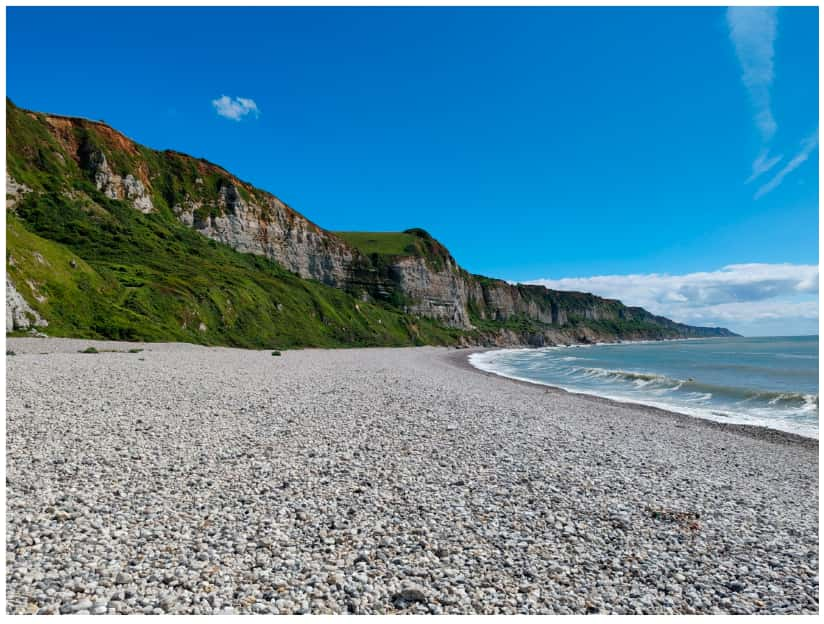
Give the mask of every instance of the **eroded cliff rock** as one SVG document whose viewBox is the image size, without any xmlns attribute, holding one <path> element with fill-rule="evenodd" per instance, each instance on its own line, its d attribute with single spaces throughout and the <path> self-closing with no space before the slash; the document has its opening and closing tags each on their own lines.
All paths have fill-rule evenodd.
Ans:
<svg viewBox="0 0 824 624">
<path fill-rule="evenodd" d="M 13 210 L 18 201 L 27 193 L 31 192 L 31 188 L 18 182 L 6 172 L 6 206 L 7 210 Z"/>
<path fill-rule="evenodd" d="M 89 153 L 86 162 L 91 171 L 96 188 L 101 191 L 109 198 L 129 201 L 136 209 L 147 214 L 155 209 L 149 193 L 144 184 L 130 173 L 122 176 L 113 172 L 104 154 L 100 151 L 94 150 Z"/>
<path fill-rule="evenodd" d="M 26 301 L 8 278 L 6 278 L 6 332 L 25 330 L 36 327 L 44 327 L 48 326 L 48 322 L 39 315 Z"/>
<path fill-rule="evenodd" d="M 238 251 L 262 255 L 305 278 L 312 279 L 337 287 L 344 287 L 354 252 L 340 240 L 303 218 L 276 197 L 268 194 L 258 197 L 246 193 L 248 199 L 244 199 L 238 183 L 226 181 L 220 183 L 217 193 L 212 197 L 197 199 L 187 196 L 179 203 L 173 205 L 173 210 L 182 223 L 215 241 L 229 245 Z"/>
<path fill-rule="evenodd" d="M 408 301 L 406 307 L 409 312 L 438 320 L 452 327 L 467 329 L 472 328 L 467 307 L 467 284 L 462 277 L 456 264 L 449 258 L 441 270 L 437 270 L 430 266 L 424 258 L 414 256 L 398 258 L 391 266 L 396 286 Z"/>
</svg>

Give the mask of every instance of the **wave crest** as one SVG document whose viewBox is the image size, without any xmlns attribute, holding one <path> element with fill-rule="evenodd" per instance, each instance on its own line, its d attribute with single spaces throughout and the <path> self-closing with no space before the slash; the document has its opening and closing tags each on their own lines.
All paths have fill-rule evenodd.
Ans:
<svg viewBox="0 0 824 624">
<path fill-rule="evenodd" d="M 651 385 L 673 391 L 687 392 L 694 396 L 701 396 L 703 400 L 708 400 L 714 396 L 720 396 L 744 402 L 762 402 L 770 406 L 783 407 L 794 407 L 806 410 L 817 410 L 819 405 L 819 394 L 794 392 L 759 390 L 736 386 L 717 385 L 698 381 L 692 378 L 680 379 L 653 373 L 589 367 L 584 367 L 574 369 L 587 379 L 599 378 L 620 381 L 631 381 L 636 388 L 644 388 Z"/>
</svg>

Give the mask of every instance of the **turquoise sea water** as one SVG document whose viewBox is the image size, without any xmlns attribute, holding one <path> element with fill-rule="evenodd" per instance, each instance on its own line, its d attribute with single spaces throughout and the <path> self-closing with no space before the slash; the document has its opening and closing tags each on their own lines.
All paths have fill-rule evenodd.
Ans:
<svg viewBox="0 0 824 624">
<path fill-rule="evenodd" d="M 645 404 L 722 422 L 758 425 L 818 438 L 818 336 L 801 337 L 719 338 L 523 349 L 498 350 L 470 355 L 470 362 L 480 369 L 510 377 L 560 387 L 570 391 Z"/>
</svg>

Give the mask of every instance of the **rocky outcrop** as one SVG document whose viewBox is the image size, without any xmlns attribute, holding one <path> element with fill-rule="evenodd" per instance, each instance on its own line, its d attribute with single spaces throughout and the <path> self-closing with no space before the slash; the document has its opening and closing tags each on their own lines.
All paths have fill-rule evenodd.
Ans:
<svg viewBox="0 0 824 624">
<path fill-rule="evenodd" d="M 27 193 L 31 192 L 30 188 L 24 184 L 19 183 L 7 173 L 6 176 L 6 206 L 7 210 L 13 210 L 18 201 Z"/>
<path fill-rule="evenodd" d="M 467 307 L 467 285 L 460 274 L 459 270 L 450 257 L 442 270 L 434 270 L 425 259 L 417 256 L 400 257 L 390 267 L 396 286 L 407 300 L 406 311 L 422 316 L 435 319 L 453 327 L 468 329 L 472 328 Z"/>
<path fill-rule="evenodd" d="M 104 154 L 98 150 L 92 150 L 87 155 L 86 164 L 90 169 L 96 188 L 112 199 L 125 200 L 131 202 L 134 208 L 144 213 L 152 212 L 154 207 L 150 194 L 143 183 L 130 173 L 123 176 L 118 175 L 113 172 Z"/>
<path fill-rule="evenodd" d="M 13 331 L 26 330 L 37 327 L 44 327 L 48 326 L 48 322 L 39 315 L 26 301 L 7 277 L 6 282 L 6 331 L 9 332 Z"/>
<path fill-rule="evenodd" d="M 228 181 L 221 184 L 215 197 L 197 200 L 187 197 L 173 206 L 173 210 L 182 223 L 218 242 L 226 244 L 241 252 L 263 255 L 302 277 L 319 281 L 326 284 L 342 288 L 346 286 L 349 267 L 356 252 L 336 237 L 306 220 L 274 196 L 268 194 L 261 198 L 247 194 L 248 199 L 244 198 L 237 183 Z"/>
</svg>

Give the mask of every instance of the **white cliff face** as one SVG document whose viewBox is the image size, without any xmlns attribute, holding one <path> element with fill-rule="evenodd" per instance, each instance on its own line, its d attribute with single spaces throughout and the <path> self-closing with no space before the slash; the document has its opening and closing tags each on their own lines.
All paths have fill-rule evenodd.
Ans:
<svg viewBox="0 0 824 624">
<path fill-rule="evenodd" d="M 441 271 L 436 271 L 426 263 L 426 259 L 415 256 L 399 258 L 392 266 L 392 271 L 403 294 L 411 300 L 408 308 L 410 312 L 438 320 L 453 327 L 468 329 L 472 328 L 467 310 L 467 286 L 450 257 Z"/>
<path fill-rule="evenodd" d="M 152 212 L 154 208 L 150 195 L 143 183 L 130 173 L 123 177 L 113 173 L 103 152 L 96 151 L 89 156 L 89 164 L 92 168 L 94 173 L 94 180 L 96 187 L 108 197 L 112 199 L 118 199 L 130 201 L 136 209 L 144 213 Z"/>
<path fill-rule="evenodd" d="M 29 305 L 8 278 L 6 278 L 6 331 L 25 330 L 34 327 L 44 327 L 48 326 L 48 322 L 44 319 L 34 310 Z"/>
<path fill-rule="evenodd" d="M 154 207 L 151 198 L 142 182 L 129 174 L 122 180 L 123 190 L 126 199 L 132 201 L 134 207 L 145 214 L 153 211 Z"/>
<path fill-rule="evenodd" d="M 255 199 L 245 200 L 234 183 L 221 186 L 216 202 L 193 201 L 188 198 L 172 208 L 181 222 L 213 240 L 226 244 L 241 252 L 263 255 L 302 277 L 316 280 L 328 285 L 343 287 L 346 283 L 349 267 L 353 258 L 353 251 L 345 243 L 314 225 L 293 211 L 274 196 L 267 196 L 263 203 Z"/>
</svg>

